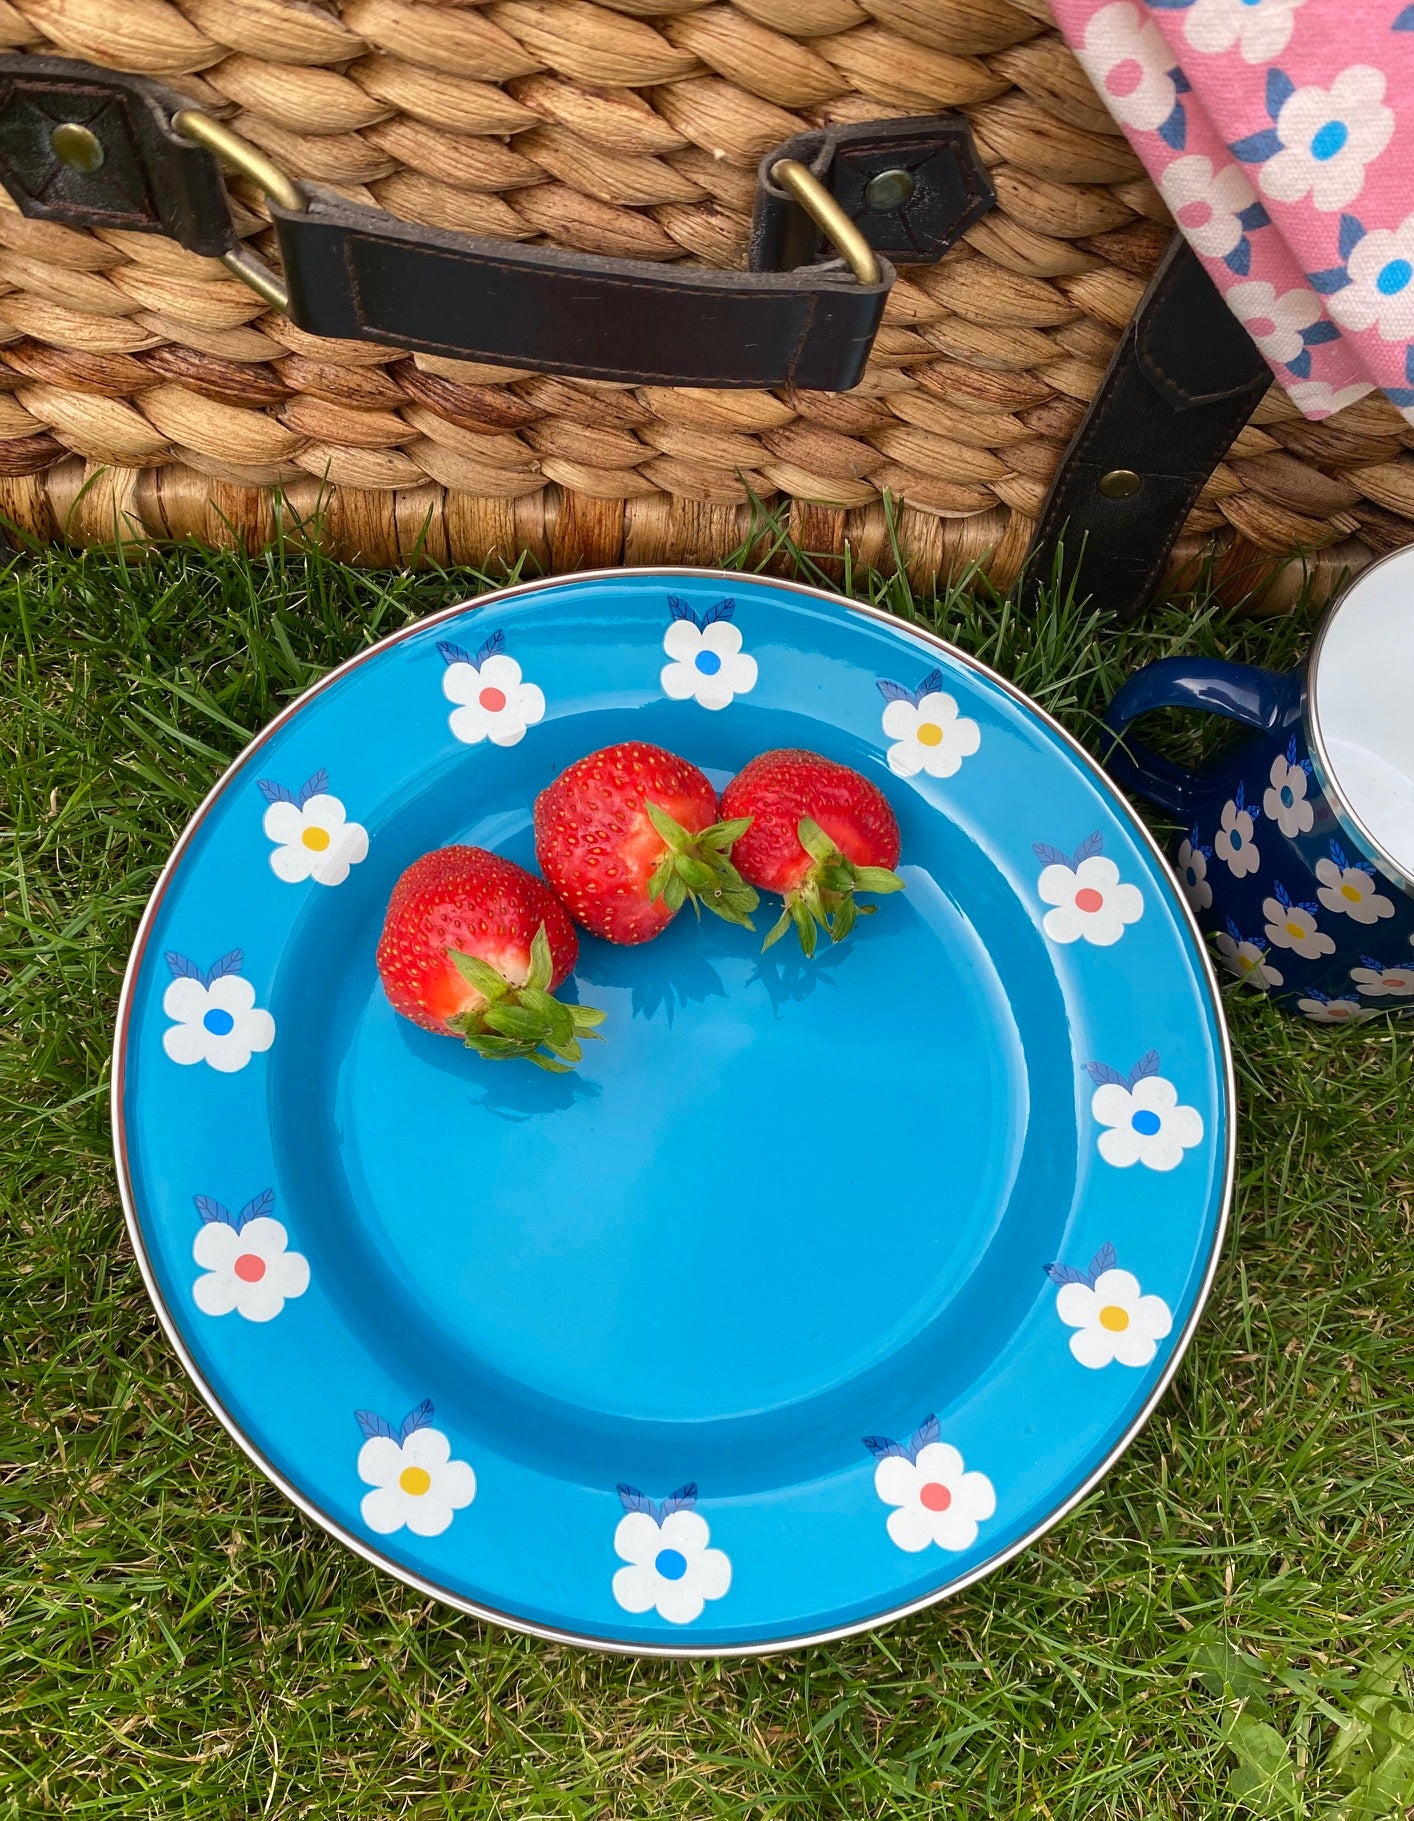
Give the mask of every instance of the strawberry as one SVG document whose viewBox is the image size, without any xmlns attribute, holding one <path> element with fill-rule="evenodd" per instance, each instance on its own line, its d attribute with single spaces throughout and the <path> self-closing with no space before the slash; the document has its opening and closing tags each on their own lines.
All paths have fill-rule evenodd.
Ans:
<svg viewBox="0 0 1414 1821">
<path fill-rule="evenodd" d="M 897 821 L 883 793 L 860 773 L 808 750 L 782 749 L 765 753 L 749 762 L 724 791 L 720 806 L 725 817 L 750 821 L 735 847 L 734 858 L 745 880 L 785 898 L 783 913 L 762 944 L 767 949 L 793 924 L 806 956 L 813 955 L 818 929 L 827 930 L 833 942 L 840 942 L 853 926 L 858 914 L 871 914 L 874 907 L 855 904 L 857 890 L 884 893 L 902 890 L 903 882 L 894 871 L 901 850 Z"/>
<path fill-rule="evenodd" d="M 659 935 L 687 900 L 751 929 L 749 914 L 759 901 L 756 892 L 744 884 L 730 860 L 732 845 L 745 828 L 745 822 L 719 822 L 716 793 L 706 776 L 689 762 L 655 745 L 632 741 L 595 751 L 570 766 L 536 798 L 534 817 L 537 858 L 546 877 L 573 916 L 587 930 L 617 944 L 638 944 Z"/>
<path fill-rule="evenodd" d="M 591 1008 L 564 1004 L 551 996 L 576 964 L 579 943 L 566 912 L 544 882 L 505 858 L 478 847 L 450 846 L 425 854 L 403 872 L 392 892 L 375 959 L 384 988 L 393 1009 L 429 1031 L 459 1036 L 480 1055 L 490 1058 L 526 1058 L 550 1072 L 564 1072 L 581 1058 L 579 1036 L 592 1035 L 605 1014 Z"/>
</svg>

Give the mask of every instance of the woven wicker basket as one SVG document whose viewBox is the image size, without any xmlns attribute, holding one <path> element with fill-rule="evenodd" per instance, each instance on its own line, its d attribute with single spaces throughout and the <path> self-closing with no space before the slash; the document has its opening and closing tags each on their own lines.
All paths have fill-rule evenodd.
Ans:
<svg viewBox="0 0 1414 1821">
<path fill-rule="evenodd" d="M 500 566 L 525 549 L 542 568 L 718 560 L 747 534 L 753 492 L 809 550 L 890 564 L 887 494 L 910 573 L 921 582 L 980 561 L 1000 586 L 1016 575 L 1051 475 L 1172 231 L 1163 204 L 1037 0 L 352 0 L 0 0 L 0 44 L 157 77 L 227 121 L 289 171 L 421 224 L 637 258 L 743 265 L 758 156 L 810 126 L 959 108 L 968 115 L 999 203 L 940 264 L 903 272 L 862 384 L 847 394 L 674 389 L 555 378 L 302 335 L 225 270 L 159 237 L 111 229 L 83 234 L 0 207 L 0 513 L 42 539 L 268 543 L 277 533 L 276 490 L 345 558 L 389 565 L 423 549 L 433 560 Z M 1323 593 L 1339 573 L 1414 538 L 1414 431 L 1377 396 L 1311 424 L 1274 387 L 1202 492 L 1174 554 L 1183 569 L 1216 539 L 1218 585 L 1285 605 L 1309 574 Z M 259 200 L 245 191 L 239 230 L 265 246 Z"/>
</svg>

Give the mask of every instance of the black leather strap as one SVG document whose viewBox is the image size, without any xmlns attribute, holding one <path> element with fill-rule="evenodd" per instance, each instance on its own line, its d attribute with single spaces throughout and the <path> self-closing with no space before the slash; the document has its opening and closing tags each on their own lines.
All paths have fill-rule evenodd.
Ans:
<svg viewBox="0 0 1414 1821">
<path fill-rule="evenodd" d="M 1082 424 L 1065 453 L 1045 502 L 1027 563 L 1032 599 L 1063 549 L 1066 571 L 1076 573 L 1078 594 L 1125 621 L 1137 614 L 1161 579 L 1169 553 L 1202 487 L 1272 382 L 1272 371 L 1183 238 L 1176 234 L 1121 342 Z M 1112 497 L 1100 488 L 1104 477 L 1128 470 L 1139 478 L 1138 490 L 1126 497 Z"/>
<path fill-rule="evenodd" d="M 272 206 L 293 322 L 312 333 L 596 379 L 723 387 L 850 388 L 863 372 L 895 273 L 883 256 L 880 282 L 862 286 L 824 244 L 797 206 L 772 188 L 764 189 L 748 272 L 607 258 L 446 233 L 348 203 L 327 190 L 308 184 L 309 208 L 299 213 Z M 0 179 L 25 214 L 77 227 L 118 226 L 171 235 L 193 251 L 220 256 L 237 248 L 216 157 L 177 134 L 169 122 L 186 100 L 156 83 L 56 58 L 0 57 Z M 883 253 L 895 248 L 915 260 L 936 258 L 992 201 L 992 191 L 959 116 L 875 122 L 803 136 L 766 160 L 801 152 Z M 98 168 L 80 171 L 59 161 L 51 136 L 63 123 L 87 127 L 102 145 Z M 894 168 L 910 171 L 907 205 L 877 209 L 864 196 L 872 175 Z"/>
</svg>

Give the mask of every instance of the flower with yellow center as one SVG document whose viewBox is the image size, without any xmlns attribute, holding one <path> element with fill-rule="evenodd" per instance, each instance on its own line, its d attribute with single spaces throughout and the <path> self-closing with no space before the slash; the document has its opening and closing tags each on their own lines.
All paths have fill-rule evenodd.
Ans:
<svg viewBox="0 0 1414 1821">
<path fill-rule="evenodd" d="M 365 859 L 369 843 L 366 828 L 348 819 L 343 801 L 321 789 L 306 797 L 304 792 L 324 777 L 319 774 L 296 795 L 270 779 L 260 781 L 270 801 L 262 822 L 266 836 L 274 845 L 269 857 L 272 870 L 284 883 L 299 884 L 309 881 L 322 886 L 337 886 L 347 878 L 351 868 Z"/>
<path fill-rule="evenodd" d="M 1166 1302 L 1156 1295 L 1141 1293 L 1140 1281 L 1128 1271 L 1114 1267 L 1101 1271 L 1092 1283 L 1071 1281 L 1060 1285 L 1055 1308 L 1062 1321 L 1073 1330 L 1068 1343 L 1073 1357 L 1086 1368 L 1099 1369 L 1112 1363 L 1138 1368 L 1153 1362 L 1159 1342 L 1171 1332 L 1173 1318 Z"/>
<path fill-rule="evenodd" d="M 376 1534 L 388 1535 L 405 1528 L 420 1537 L 439 1536 L 451 1523 L 455 1512 L 471 1504 L 476 1492 L 475 1474 L 467 1462 L 451 1458 L 451 1442 L 443 1432 L 431 1426 L 432 1405 L 424 1404 L 407 1417 L 398 1431 L 373 1413 L 359 1412 L 359 1422 L 366 1436 L 357 1463 L 360 1478 L 372 1488 L 361 1501 L 363 1523 Z"/>
</svg>

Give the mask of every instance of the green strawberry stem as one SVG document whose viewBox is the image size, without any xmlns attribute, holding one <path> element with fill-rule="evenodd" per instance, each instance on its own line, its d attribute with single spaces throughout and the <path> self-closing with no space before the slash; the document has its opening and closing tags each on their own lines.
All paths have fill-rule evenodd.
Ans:
<svg viewBox="0 0 1414 1821">
<path fill-rule="evenodd" d="M 783 912 L 764 940 L 763 952 L 774 944 L 789 928 L 794 927 L 806 958 L 814 954 L 819 929 L 828 932 L 832 943 L 838 943 L 849 933 L 860 915 L 872 915 L 876 906 L 856 904 L 855 894 L 861 890 L 884 895 L 904 889 L 904 881 L 891 869 L 853 864 L 811 818 L 805 817 L 797 824 L 800 841 L 813 863 L 802 882 L 785 895 Z"/>
<path fill-rule="evenodd" d="M 460 974 L 484 998 L 484 1005 L 447 1021 L 476 1053 L 489 1059 L 527 1059 L 546 1072 L 567 1073 L 582 1059 L 580 1037 L 600 1038 L 596 1027 L 604 1021 L 604 1011 L 559 1001 L 547 990 L 553 974 L 553 960 L 543 923 L 532 940 L 528 978 L 523 986 L 516 987 L 488 963 L 475 956 L 451 948 L 447 952 Z"/>
<path fill-rule="evenodd" d="M 749 914 L 759 906 L 759 893 L 742 879 L 730 858 L 732 847 L 750 825 L 750 817 L 717 822 L 696 833 L 691 833 L 654 803 L 644 805 L 651 824 L 665 844 L 665 852 L 649 880 L 646 893 L 652 902 L 660 898 L 674 915 L 689 900 L 699 916 L 702 906 L 729 922 L 754 930 Z"/>
</svg>

